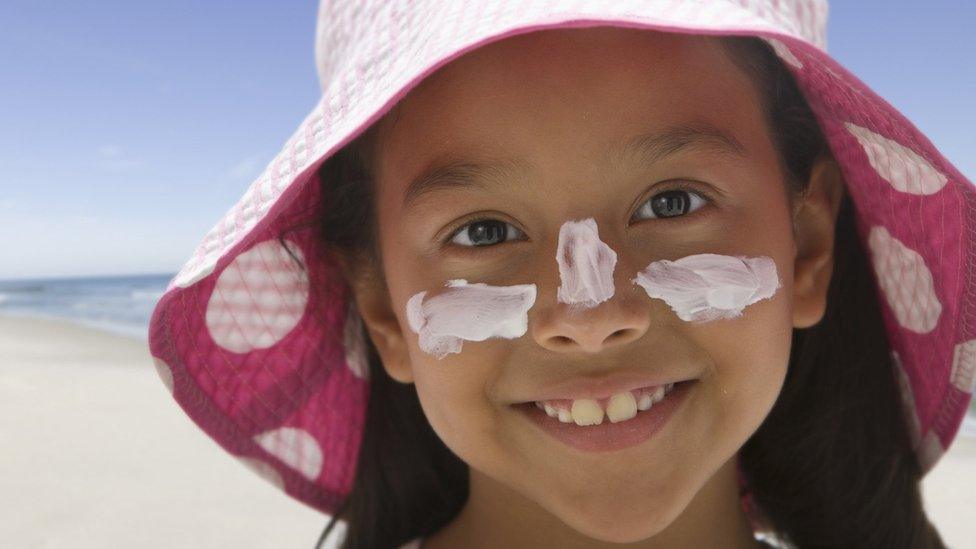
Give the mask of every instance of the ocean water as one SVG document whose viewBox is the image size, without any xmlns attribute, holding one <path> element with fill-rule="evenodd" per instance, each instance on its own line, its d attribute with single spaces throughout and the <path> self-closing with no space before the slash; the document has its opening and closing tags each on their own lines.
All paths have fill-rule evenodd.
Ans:
<svg viewBox="0 0 976 549">
<path fill-rule="evenodd" d="M 18 280 L 0 281 L 0 314 L 66 319 L 119 334 L 147 340 L 149 320 L 154 307 L 175 273 L 152 275 Z"/>
<path fill-rule="evenodd" d="M 48 279 L 37 279 L 18 281 L 0 281 L 0 314 L 19 315 L 65 319 L 126 336 L 148 340 L 148 325 L 154 307 L 175 273 L 152 275 Z M 976 400 L 974 400 L 961 428 L 963 435 L 976 437 Z"/>
</svg>

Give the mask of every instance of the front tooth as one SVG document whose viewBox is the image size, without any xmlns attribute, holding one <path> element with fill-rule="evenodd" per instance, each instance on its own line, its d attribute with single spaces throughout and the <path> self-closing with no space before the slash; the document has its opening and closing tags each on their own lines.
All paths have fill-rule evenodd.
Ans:
<svg viewBox="0 0 976 549">
<path fill-rule="evenodd" d="M 609 401 L 606 413 L 611 422 L 615 423 L 633 418 L 637 412 L 637 404 L 634 395 L 628 391 L 613 395 Z"/>
<path fill-rule="evenodd" d="M 602 423 L 604 412 L 597 401 L 593 399 L 578 399 L 573 401 L 571 413 L 573 420 L 578 426 L 593 425 L 598 425 Z"/>
</svg>

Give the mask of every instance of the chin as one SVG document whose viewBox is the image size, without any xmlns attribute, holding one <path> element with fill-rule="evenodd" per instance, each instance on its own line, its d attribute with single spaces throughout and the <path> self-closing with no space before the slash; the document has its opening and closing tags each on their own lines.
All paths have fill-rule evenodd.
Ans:
<svg viewBox="0 0 976 549">
<path fill-rule="evenodd" d="M 636 497 L 625 499 L 611 497 L 609 502 L 600 498 L 589 497 L 585 494 L 572 497 L 573 501 L 564 502 L 567 506 L 553 513 L 562 521 L 581 534 L 599 541 L 611 543 L 634 543 L 656 536 L 670 526 L 684 508 L 674 497 L 664 497 L 650 498 Z M 584 506 L 580 500 L 588 499 L 588 503 Z"/>
</svg>

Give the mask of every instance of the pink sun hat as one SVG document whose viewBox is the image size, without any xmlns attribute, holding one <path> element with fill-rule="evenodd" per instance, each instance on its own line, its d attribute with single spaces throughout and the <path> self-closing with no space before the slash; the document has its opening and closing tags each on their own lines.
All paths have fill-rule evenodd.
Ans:
<svg viewBox="0 0 976 549">
<path fill-rule="evenodd" d="M 322 1 L 317 16 L 316 59 L 322 90 L 321 99 L 237 203 L 213 227 L 168 286 L 152 316 L 149 331 L 150 350 L 160 376 L 178 405 L 218 444 L 291 497 L 332 516 L 353 487 L 369 389 L 365 332 L 337 264 L 316 245 L 314 215 L 320 206 L 318 171 L 323 162 L 379 119 L 427 75 L 470 50 L 513 35 L 544 29 L 609 25 L 663 31 L 721 35 L 753 35 L 765 38 L 792 74 L 814 112 L 840 166 L 857 213 L 857 230 L 871 261 L 911 439 L 924 472 L 931 470 L 955 437 L 972 396 L 976 358 L 976 271 L 970 267 L 976 257 L 976 191 L 911 122 L 826 53 L 827 2 L 818 0 L 666 0 L 658 1 L 420 0 Z"/>
</svg>

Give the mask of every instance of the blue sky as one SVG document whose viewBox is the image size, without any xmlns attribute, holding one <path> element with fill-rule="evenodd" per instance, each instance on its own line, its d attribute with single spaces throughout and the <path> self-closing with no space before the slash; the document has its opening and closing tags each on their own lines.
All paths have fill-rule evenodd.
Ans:
<svg viewBox="0 0 976 549">
<path fill-rule="evenodd" d="M 0 121 L 0 258 L 0 279 L 11 278 L 176 272 L 210 227 L 228 210 L 284 143 L 317 100 L 319 92 L 313 54 L 316 1 L 286 1 L 48 2 L 4 0 L 0 9 L 4 30 L 0 35 Z M 976 38 L 966 23 L 976 20 L 976 4 L 945 0 L 925 2 L 926 8 L 891 9 L 907 1 L 851 0 L 831 4 L 828 51 L 912 120 L 967 177 L 976 179 L 976 107 L 976 68 L 967 52 L 976 51 Z"/>
</svg>

